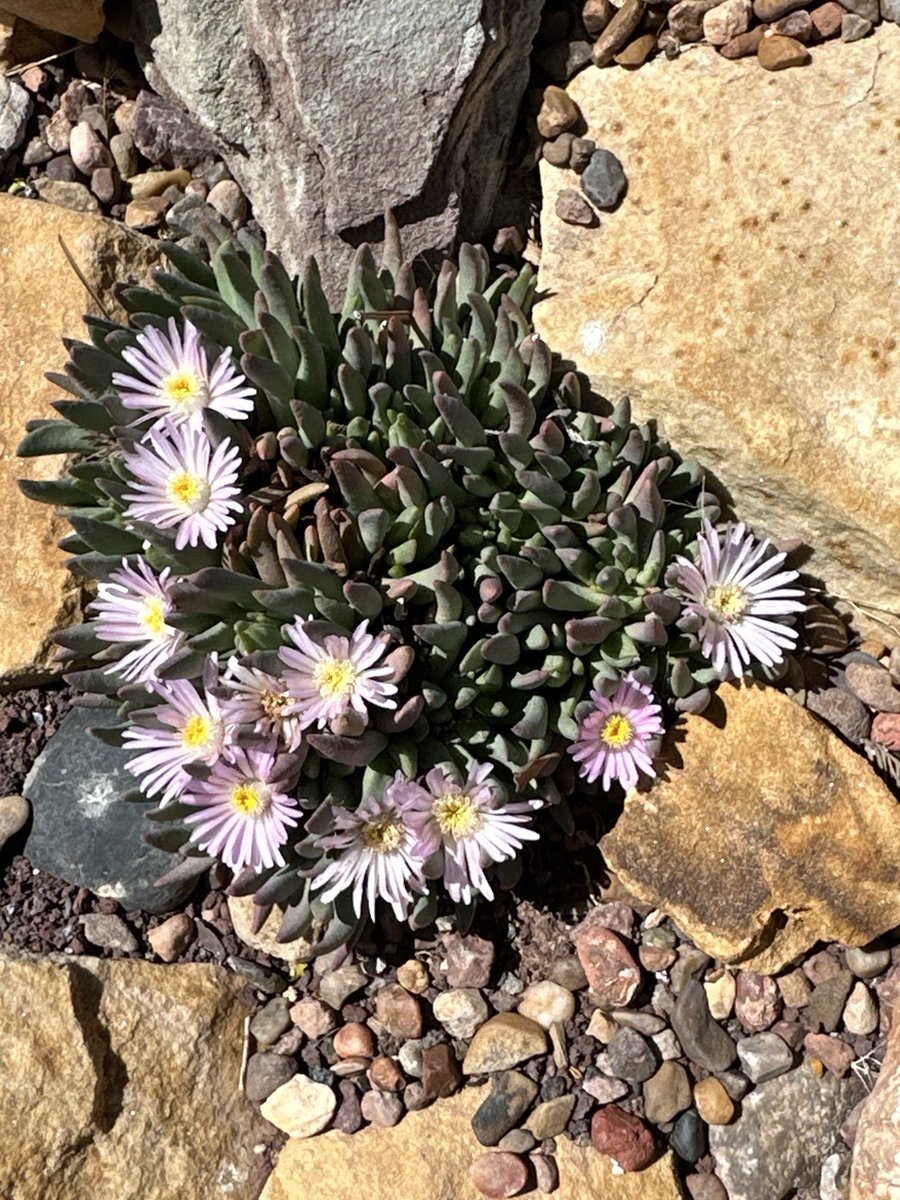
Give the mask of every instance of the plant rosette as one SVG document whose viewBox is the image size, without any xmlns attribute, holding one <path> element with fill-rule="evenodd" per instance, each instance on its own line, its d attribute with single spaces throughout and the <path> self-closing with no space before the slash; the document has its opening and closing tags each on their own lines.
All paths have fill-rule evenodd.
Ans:
<svg viewBox="0 0 900 1200">
<path fill-rule="evenodd" d="M 696 462 L 679 460 L 650 424 L 634 424 L 627 400 L 611 408 L 557 361 L 529 322 L 537 282 L 532 271 L 492 270 L 485 250 L 465 245 L 426 293 L 402 258 L 395 224 L 388 218 L 383 264 L 364 246 L 355 255 L 342 312 L 331 313 L 312 260 L 295 282 L 276 258 L 244 231 L 204 264 L 173 244 L 156 289 L 121 288 L 130 325 L 86 317 L 91 342 L 68 342 L 66 373 L 47 376 L 68 395 L 54 403 L 61 419 L 31 421 L 19 454 L 69 453 L 59 481 L 21 483 L 27 496 L 60 506 L 74 530 L 63 542 L 75 574 L 99 581 L 87 623 L 57 633 L 70 681 L 97 702 L 117 706 L 121 723 L 97 734 L 128 749 L 138 798 L 154 801 L 152 843 L 180 855 L 168 878 L 200 876 L 216 859 L 234 871 L 233 894 L 253 895 L 261 921 L 276 903 L 285 909 L 280 938 L 309 937 L 321 952 L 353 937 L 384 905 L 416 928 L 433 920 L 443 897 L 467 920 L 476 902 L 514 883 L 545 809 L 565 820 L 566 797 L 649 781 L 666 719 L 703 709 L 717 680 L 744 674 L 778 675 L 798 637 L 790 622 L 804 604 L 781 554 L 737 524 L 718 529 L 719 508 Z"/>
</svg>

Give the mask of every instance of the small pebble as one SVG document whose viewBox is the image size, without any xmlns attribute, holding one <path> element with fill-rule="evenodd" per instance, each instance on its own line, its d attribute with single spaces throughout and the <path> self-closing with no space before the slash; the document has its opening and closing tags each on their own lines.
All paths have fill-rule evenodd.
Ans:
<svg viewBox="0 0 900 1200">
<path fill-rule="evenodd" d="M 859 40 L 867 36 L 873 30 L 873 22 L 853 13 L 849 13 L 842 19 L 841 32 L 841 42 L 848 43 Z"/>
<path fill-rule="evenodd" d="M 426 968 L 423 963 L 416 959 L 410 959 L 399 967 L 397 971 L 397 982 L 407 991 L 416 995 L 422 994 L 430 985 L 430 979 Z"/>
<path fill-rule="evenodd" d="M 548 979 L 573 992 L 580 990 L 587 986 L 587 978 L 577 955 L 568 955 L 553 962 L 548 973 Z"/>
<path fill-rule="evenodd" d="M 594 44 L 591 57 L 596 66 L 603 67 L 611 63 L 615 54 L 629 39 L 638 27 L 644 14 L 645 8 L 644 0 L 624 0 Z"/>
<path fill-rule="evenodd" d="M 838 974 L 818 984 L 814 989 L 807 1006 L 805 1016 L 813 1028 L 820 1026 L 828 1034 L 837 1029 L 846 1002 L 853 984 L 853 978 L 850 970 L 841 970 Z"/>
<path fill-rule="evenodd" d="M 138 949 L 137 939 L 121 918 L 114 914 L 93 913 L 81 915 L 80 920 L 86 940 L 96 946 L 106 950 L 132 953 Z"/>
<path fill-rule="evenodd" d="M 773 31 L 778 34 L 795 38 L 805 44 L 813 40 L 815 32 L 810 14 L 807 10 L 800 10 L 791 13 L 782 18 L 773 25 Z"/>
<path fill-rule="evenodd" d="M 388 984 L 377 992 L 375 1000 L 375 1016 L 388 1033 L 397 1038 L 403 1039 L 418 1038 L 422 1031 L 422 1015 L 419 1000 L 398 984 Z"/>
<path fill-rule="evenodd" d="M 529 1174 L 528 1167 L 524 1159 L 515 1154 L 502 1151 L 488 1151 L 477 1158 L 472 1164 L 469 1171 L 471 1182 L 480 1193 L 491 1200 L 502 1200 L 514 1196 L 525 1188 Z"/>
<path fill-rule="evenodd" d="M 765 70 L 774 71 L 807 64 L 811 57 L 809 51 L 799 41 L 779 35 L 763 36 L 756 55 L 760 64 Z"/>
<path fill-rule="evenodd" d="M 878 1028 L 879 1020 L 879 1012 L 872 995 L 863 982 L 857 982 L 852 989 L 845 1005 L 842 1018 L 845 1030 L 851 1034 L 859 1036 L 866 1036 L 874 1032 Z"/>
<path fill-rule="evenodd" d="M 592 1013 L 585 1033 L 605 1045 L 607 1045 L 619 1027 L 614 1020 L 600 1009 L 595 1009 Z"/>
<path fill-rule="evenodd" d="M 736 1056 L 736 1047 L 732 1038 L 711 1017 L 703 987 L 697 980 L 689 979 L 683 986 L 671 1015 L 672 1027 L 688 1057 L 710 1071 L 726 1070 L 733 1062 Z"/>
<path fill-rule="evenodd" d="M 776 983 L 782 996 L 785 1005 L 790 1008 L 802 1008 L 807 1004 L 812 993 L 812 987 L 805 973 L 798 969 L 776 979 Z"/>
<path fill-rule="evenodd" d="M 455 1038 L 466 1040 L 471 1039 L 479 1028 L 485 1024 L 489 1016 L 488 1006 L 480 991 L 473 988 L 456 988 L 438 994 L 434 1000 L 432 1008 L 435 1019 Z"/>
<path fill-rule="evenodd" d="M 363 1118 L 360 1104 L 361 1094 L 355 1084 L 349 1081 L 340 1081 L 337 1086 L 341 1099 L 333 1121 L 334 1128 L 348 1135 L 357 1132 L 363 1125 Z"/>
<path fill-rule="evenodd" d="M 809 1033 L 804 1039 L 804 1048 L 812 1060 L 817 1060 L 824 1065 L 827 1070 L 839 1077 L 845 1076 L 856 1056 L 853 1047 L 839 1038 L 827 1034 Z"/>
<path fill-rule="evenodd" d="M 319 981 L 319 995 L 322 1001 L 335 1010 L 340 1010 L 348 999 L 367 984 L 368 978 L 356 964 L 348 964 L 322 974 Z"/>
<path fill-rule="evenodd" d="M 660 1017 L 654 1014 L 640 1011 L 635 1011 L 627 1010 L 615 1010 L 610 1014 L 615 1022 L 620 1026 L 634 1030 L 649 1037 L 663 1032 L 666 1028 L 666 1022 Z"/>
<path fill-rule="evenodd" d="M 614 1104 L 610 1104 L 594 1113 L 591 1123 L 591 1140 L 596 1150 L 611 1157 L 624 1172 L 639 1171 L 649 1164 L 655 1153 L 655 1145 L 652 1131 L 640 1118 Z"/>
<path fill-rule="evenodd" d="M 708 43 L 717 47 L 723 45 L 735 37 L 747 31 L 752 13 L 751 0 L 725 0 L 705 13 L 703 20 L 703 32 Z"/>
<path fill-rule="evenodd" d="M 291 1079 L 297 1072 L 296 1064 L 291 1059 L 266 1053 L 255 1053 L 248 1058 L 245 1075 L 244 1088 L 247 1097 L 253 1102 L 259 1104 L 266 1100 L 273 1092 Z"/>
<path fill-rule="evenodd" d="M 345 1059 L 356 1058 L 372 1058 L 376 1051 L 376 1041 L 372 1030 L 366 1025 L 356 1022 L 351 1022 L 338 1029 L 333 1038 L 334 1049 L 339 1058 Z"/>
<path fill-rule="evenodd" d="M 373 1088 L 388 1092 L 396 1092 L 402 1090 L 406 1082 L 402 1072 L 391 1058 L 385 1055 L 380 1055 L 372 1060 L 367 1072 L 367 1077 Z"/>
<path fill-rule="evenodd" d="M 574 1094 L 569 1093 L 552 1099 L 545 1100 L 536 1107 L 525 1123 L 525 1127 L 540 1143 L 549 1138 L 559 1136 L 564 1132 L 574 1109 L 576 1098 Z"/>
<path fill-rule="evenodd" d="M 91 191 L 102 204 L 111 204 L 115 199 L 118 193 L 118 180 L 113 168 L 101 167 L 93 171 L 91 177 Z"/>
<path fill-rule="evenodd" d="M 96 131 L 86 121 L 79 121 L 71 130 L 69 141 L 69 152 L 76 167 L 83 175 L 90 175 L 96 168 L 112 166 L 113 160 L 109 150 L 105 145 Z"/>
<path fill-rule="evenodd" d="M 589 227 L 599 224 L 599 219 L 584 196 L 570 188 L 563 188 L 557 194 L 554 207 L 557 217 L 566 224 Z"/>
<path fill-rule="evenodd" d="M 296 1002 L 289 1010 L 289 1014 L 292 1021 L 308 1038 L 315 1039 L 321 1037 L 330 1032 L 336 1027 L 337 1021 L 335 1011 L 314 997 L 306 996 Z"/>
<path fill-rule="evenodd" d="M 692 1088 L 687 1072 L 681 1064 L 673 1061 L 666 1061 L 653 1076 L 644 1083 L 642 1091 L 646 1118 L 654 1124 L 659 1125 L 671 1121 L 681 1112 L 690 1107 L 692 1100 Z"/>
<path fill-rule="evenodd" d="M 707 1143 L 706 1127 L 695 1110 L 689 1109 L 677 1118 L 670 1137 L 672 1147 L 680 1158 L 689 1163 L 695 1163 L 705 1154 Z"/>
<path fill-rule="evenodd" d="M 315 1081 L 302 1074 L 295 1074 L 291 1079 L 277 1088 L 263 1103 L 260 1110 L 263 1117 L 291 1138 L 306 1138 L 320 1132 L 330 1125 L 338 1103 L 338 1097 L 328 1084 Z"/>
<path fill-rule="evenodd" d="M 255 1015 L 250 1022 L 250 1032 L 258 1044 L 263 1047 L 272 1046 L 291 1026 L 288 1002 L 285 998 L 280 996 L 271 998 Z"/>
<path fill-rule="evenodd" d="M 537 128 L 541 136 L 546 139 L 555 138 L 577 124 L 581 115 L 577 106 L 565 90 L 555 85 L 550 85 L 544 90 L 542 105 L 537 117 Z"/>
<path fill-rule="evenodd" d="M 694 1104 L 699 1115 L 709 1125 L 728 1125 L 734 1117 L 734 1105 L 728 1093 L 720 1081 L 713 1076 L 708 1076 L 694 1086 Z"/>
<path fill-rule="evenodd" d="M 610 1040 L 607 1053 L 610 1074 L 629 1082 L 640 1083 L 649 1079 L 656 1071 L 659 1065 L 655 1047 L 648 1040 L 635 1030 L 623 1027 L 618 1029 Z"/>
<path fill-rule="evenodd" d="M 841 965 L 836 955 L 826 951 L 820 951 L 808 958 L 802 965 L 802 970 L 812 984 L 817 985 L 838 975 L 842 970 Z"/>
<path fill-rule="evenodd" d="M 711 961 L 708 955 L 693 946 L 683 946 L 679 949 L 677 961 L 673 966 L 670 975 L 671 988 L 675 996 L 679 995 L 687 981 L 698 979 Z"/>
<path fill-rule="evenodd" d="M 846 10 L 833 0 L 830 1 L 811 10 L 810 14 L 813 27 L 819 38 L 825 40 L 834 36 L 839 33 Z M 846 636 L 837 647 L 839 653 L 846 647 Z"/>
<path fill-rule="evenodd" d="M 374 1125 L 382 1127 L 392 1127 L 398 1124 L 404 1114 L 404 1107 L 402 1099 L 394 1094 L 373 1090 L 363 1094 L 360 1106 L 362 1118 Z"/>
<path fill-rule="evenodd" d="M 238 229 L 245 224 L 249 215 L 249 207 L 248 202 L 239 185 L 233 180 L 227 179 L 220 181 L 210 188 L 207 198 L 208 203 L 227 221 L 232 229 Z"/>
<path fill-rule="evenodd" d="M 628 42 L 626 46 L 614 56 L 614 61 L 619 65 L 627 69 L 632 69 L 642 66 L 650 57 L 656 49 L 656 36 L 652 33 L 645 33 Z"/>
<path fill-rule="evenodd" d="M 572 145 L 575 140 L 575 135 L 570 132 L 566 132 L 551 140 L 545 141 L 542 146 L 542 158 L 553 166 L 562 168 L 568 166 L 570 158 Z"/>
<path fill-rule="evenodd" d="M 537 1084 L 520 1071 L 499 1071 L 492 1076 L 490 1090 L 472 1117 L 472 1128 L 478 1141 L 484 1146 L 495 1146 L 508 1132 L 519 1124 L 522 1118 L 529 1110 L 538 1094 Z"/>
<path fill-rule="evenodd" d="M 575 1000 L 572 992 L 551 981 L 546 980 L 532 983 L 526 988 L 518 1005 L 518 1012 L 535 1021 L 545 1029 L 549 1030 L 552 1025 L 564 1023 L 573 1018 L 575 1011 Z"/>
<path fill-rule="evenodd" d="M 734 977 L 727 971 L 723 971 L 718 978 L 705 982 L 704 987 L 711 1016 L 716 1020 L 726 1020 L 731 1014 L 734 1007 L 737 985 Z"/>
<path fill-rule="evenodd" d="M 859 979 L 870 980 L 880 975 L 890 966 L 891 956 L 890 950 L 884 949 L 876 950 L 857 948 L 848 948 L 845 953 L 846 964 L 849 970 Z"/>
<path fill-rule="evenodd" d="M 683 1051 L 674 1032 L 669 1028 L 660 1033 L 653 1035 L 651 1039 L 656 1047 L 661 1059 L 665 1061 L 682 1057 Z"/>
<path fill-rule="evenodd" d="M 498 1150 L 519 1154 L 526 1154 L 537 1145 L 536 1139 L 526 1128 L 514 1129 L 504 1135 L 497 1145 Z"/>
<path fill-rule="evenodd" d="M 28 820 L 31 812 L 29 802 L 19 794 L 11 794 L 0 798 L 0 850 L 6 842 L 21 830 Z"/>
<path fill-rule="evenodd" d="M 126 206 L 124 218 L 126 224 L 129 228 L 140 229 L 156 228 L 159 224 L 168 207 L 168 202 L 158 195 L 139 200 L 133 200 Z"/>
<path fill-rule="evenodd" d="M 609 1104 L 628 1095 L 630 1088 L 625 1082 L 607 1077 L 599 1073 L 589 1078 L 587 1076 L 582 1083 L 582 1090 L 602 1105 Z"/>
<path fill-rule="evenodd" d="M 572 142 L 569 158 L 569 167 L 580 174 L 587 165 L 596 149 L 596 144 L 591 138 L 575 137 Z"/>
<path fill-rule="evenodd" d="M 464 1075 L 481 1074 L 508 1069 L 547 1051 L 547 1035 L 537 1023 L 516 1013 L 503 1013 L 491 1018 L 477 1030 L 464 1059 L 462 1068 Z"/>
<path fill-rule="evenodd" d="M 720 54 L 727 59 L 734 60 L 746 57 L 756 56 L 761 42 L 765 34 L 765 27 L 758 26 L 733 38 L 720 47 Z"/>
<path fill-rule="evenodd" d="M 421 1078 L 423 1071 L 423 1065 L 424 1047 L 421 1039 L 413 1039 L 403 1043 L 398 1052 L 398 1060 L 405 1074 L 414 1078 Z"/>
<path fill-rule="evenodd" d="M 495 949 L 493 943 L 478 936 L 453 933 L 446 938 L 444 944 L 446 956 L 446 973 L 447 985 L 451 988 L 482 988 L 488 985 L 495 955 Z"/>
<path fill-rule="evenodd" d="M 129 134 L 121 133 L 115 133 L 110 140 L 109 146 L 116 168 L 123 179 L 128 179 L 136 174 L 138 165 L 138 155 L 132 139 Z"/>
<path fill-rule="evenodd" d="M 626 175 L 620 161 L 611 151 L 604 149 L 597 149 L 591 157 L 581 176 L 581 186 L 588 199 L 597 207 L 603 210 L 611 210 L 617 206 L 624 195 L 627 185 Z"/>
<path fill-rule="evenodd" d="M 740 971 L 736 978 L 735 1014 L 744 1029 L 750 1032 L 759 1032 L 768 1028 L 778 1019 L 782 1006 L 781 998 L 775 979 L 748 971 Z"/>
<path fill-rule="evenodd" d="M 604 1008 L 624 1008 L 630 1003 L 641 983 L 641 970 L 628 947 L 621 937 L 601 924 L 590 914 L 573 931 L 572 936 L 579 959 L 587 977 L 589 986 L 597 1003 Z M 592 156 L 591 165 L 600 156 L 608 155 L 607 151 L 598 151 Z"/>
<path fill-rule="evenodd" d="M 852 661 L 847 664 L 845 669 L 847 684 L 858 698 L 877 712 L 886 713 L 900 713 L 900 689 L 895 686 L 888 669 L 878 664 L 858 661 Z M 844 25 L 846 17 L 842 23 L 842 39 Z"/>
<path fill-rule="evenodd" d="M 424 1050 L 421 1057 L 421 1078 L 425 1097 L 429 1100 L 454 1094 L 461 1084 L 461 1072 L 460 1065 L 451 1047 L 445 1043 L 439 1043 Z"/>
<path fill-rule="evenodd" d="M 101 210 L 98 201 L 83 183 L 45 178 L 35 180 L 35 186 L 41 199 L 47 202 L 76 211 L 99 214 Z"/>
<path fill-rule="evenodd" d="M 596 37 L 603 32 L 617 11 L 615 5 L 609 0 L 586 0 L 582 12 L 582 20 L 588 34 L 592 37 Z"/>
<path fill-rule="evenodd" d="M 686 1177 L 685 1184 L 690 1200 L 729 1200 L 728 1194 L 723 1184 L 715 1175 L 707 1174 L 694 1174 Z"/>
<path fill-rule="evenodd" d="M 877 713 L 873 719 L 871 729 L 871 736 L 873 740 L 880 743 L 895 752 L 900 751 L 900 715 L 888 713 Z"/>
<path fill-rule="evenodd" d="M 131 177 L 128 182 L 133 200 L 141 200 L 162 195 L 167 188 L 173 185 L 183 189 L 191 179 L 190 172 L 182 168 L 169 170 L 149 171 Z"/>
<path fill-rule="evenodd" d="M 542 1154 L 533 1154 L 528 1157 L 534 1173 L 536 1190 L 544 1194 L 551 1194 L 559 1188 L 559 1171 L 554 1157 Z"/>
<path fill-rule="evenodd" d="M 752 1082 L 761 1083 L 787 1072 L 793 1066 L 794 1056 L 790 1047 L 778 1036 L 773 1032 L 762 1032 L 737 1042 L 738 1055 L 742 1067 Z"/>
</svg>

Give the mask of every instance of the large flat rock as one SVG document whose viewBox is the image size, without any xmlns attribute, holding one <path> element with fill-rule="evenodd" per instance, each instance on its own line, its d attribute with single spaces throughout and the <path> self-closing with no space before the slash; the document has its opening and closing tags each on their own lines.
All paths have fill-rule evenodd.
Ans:
<svg viewBox="0 0 900 1200">
<path fill-rule="evenodd" d="M 705 716 L 689 716 L 667 736 L 668 755 L 681 760 L 645 794 L 631 793 L 615 828 L 600 842 L 603 853 L 629 891 L 670 915 L 687 937 L 711 956 L 762 973 L 774 973 L 820 940 L 863 946 L 900 923 L 900 806 L 867 761 L 803 708 L 773 689 L 725 685 L 718 691 L 725 708 L 724 727 Z"/>
<path fill-rule="evenodd" d="M 75 958 L 62 962 L 0 954 L 0 994 L 3 1000 L 3 1035 L 0 1039 L 0 1118 L 4 1132 L 0 1169 L 0 1196 L 24 1200 L 172 1200 L 177 1197 L 217 1200 L 254 1200 L 260 1187 L 260 1157 L 252 1149 L 266 1133 L 263 1121 L 238 1090 L 246 1009 L 237 996 L 243 981 L 218 968 L 198 965 L 156 966 L 138 961 Z"/>
<path fill-rule="evenodd" d="M 900 299 L 897 262 L 900 228 L 895 182 L 900 176 L 900 27 L 885 23 L 863 42 L 816 46 L 811 67 L 774 73 L 761 71 L 755 59 L 733 62 L 700 45 L 673 62 L 661 57 L 635 71 L 587 69 L 567 89 L 584 113 L 590 138 L 619 156 L 629 180 L 626 199 L 593 230 L 566 225 L 554 213 L 559 189 L 580 186 L 576 175 L 543 164 L 541 286 L 549 295 L 536 309 L 536 327 L 551 345 L 586 371 L 599 391 L 613 400 L 628 393 L 640 418 L 660 418 L 676 449 L 699 458 L 730 491 L 739 514 L 778 539 L 802 538 L 816 550 L 808 568 L 851 607 L 857 624 L 872 635 L 897 642 L 900 619 Z"/>
<path fill-rule="evenodd" d="M 488 1091 L 488 1087 L 470 1088 L 447 1100 L 440 1100 L 428 1109 L 408 1114 L 397 1127 L 388 1129 L 372 1126 L 351 1136 L 335 1131 L 308 1140 L 288 1140 L 260 1198 L 265 1200 L 375 1200 L 484 1200 L 469 1179 L 469 1166 L 484 1150 L 472 1133 L 470 1119 Z M 615 1175 L 612 1161 L 589 1146 L 577 1146 L 566 1137 L 556 1138 L 560 1186 L 552 1195 L 557 1200 L 682 1200 L 683 1194 L 676 1177 L 673 1156 L 669 1153 L 641 1172 Z M 521 1200 L 538 1200 L 543 1193 L 532 1191 L 521 1194 Z"/>
<path fill-rule="evenodd" d="M 95 304 L 68 263 L 58 240 L 62 238 L 89 282 L 110 309 L 109 290 L 116 280 L 149 281 L 150 271 L 159 258 L 159 245 L 115 222 L 0 193 L 0 308 L 4 316 L 4 334 L 0 344 L 0 514 L 5 542 L 0 579 L 5 614 L 0 630 L 0 687 L 38 680 L 52 673 L 51 630 L 81 620 L 82 596 L 80 585 L 64 568 L 65 559 L 56 542 L 70 530 L 51 508 L 25 499 L 16 486 L 17 478 L 56 479 L 63 461 L 58 455 L 25 460 L 14 455 L 29 418 L 56 416 L 49 403 L 63 394 L 43 378 L 47 370 L 61 371 L 66 358 L 62 336 L 84 338 L 83 313 L 99 314 Z"/>
<path fill-rule="evenodd" d="M 850 1200 L 896 1200 L 900 1195 L 900 1017 L 895 1007 L 886 1055 L 876 1083 L 863 1108 L 855 1140 L 850 1192 Z"/>
</svg>

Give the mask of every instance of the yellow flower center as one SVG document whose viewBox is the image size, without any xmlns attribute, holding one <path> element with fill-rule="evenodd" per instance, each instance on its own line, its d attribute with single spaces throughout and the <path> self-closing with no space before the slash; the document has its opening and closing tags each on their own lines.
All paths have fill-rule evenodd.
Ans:
<svg viewBox="0 0 900 1200">
<path fill-rule="evenodd" d="M 195 513 L 205 508 L 209 500 L 210 490 L 208 483 L 203 477 L 191 474 L 185 471 L 178 471 L 168 481 L 167 491 L 170 498 Z"/>
<path fill-rule="evenodd" d="M 167 631 L 165 620 L 165 604 L 161 597 L 151 597 L 145 601 L 139 620 L 151 637 L 158 637 Z"/>
<path fill-rule="evenodd" d="M 213 727 L 212 722 L 209 717 L 199 714 L 195 714 L 188 719 L 181 732 L 182 741 L 186 748 L 196 750 L 205 746 L 211 738 Z"/>
<path fill-rule="evenodd" d="M 706 597 L 706 604 L 715 620 L 723 624 L 729 624 L 739 621 L 746 611 L 750 602 L 750 598 L 744 590 L 734 583 L 729 583 L 710 588 Z"/>
<path fill-rule="evenodd" d="M 313 682 L 322 697 L 330 698 L 347 696 L 355 690 L 358 678 L 358 671 L 350 659 L 329 659 L 315 666 L 313 673 Z"/>
<path fill-rule="evenodd" d="M 203 380 L 192 371 L 186 368 L 182 368 L 167 376 L 162 382 L 162 391 L 175 409 L 183 408 L 205 398 L 206 387 Z"/>
<path fill-rule="evenodd" d="M 446 793 L 434 801 L 432 812 L 443 836 L 466 837 L 477 831 L 483 823 L 483 818 L 478 807 L 466 793 Z"/>
<path fill-rule="evenodd" d="M 362 832 L 362 840 L 365 847 L 378 853 L 386 853 L 396 850 L 400 845 L 403 839 L 403 826 L 399 818 L 389 815 L 373 818 L 364 825 Z"/>
<path fill-rule="evenodd" d="M 257 818 L 263 815 L 271 806 L 271 794 L 268 788 L 258 782 L 244 782 L 233 787 L 229 798 L 232 805 L 240 815 L 253 818 Z"/>
<path fill-rule="evenodd" d="M 607 718 L 600 732 L 600 738 L 608 747 L 617 748 L 627 745 L 633 735 L 633 725 L 622 713 L 613 712 Z"/>
</svg>

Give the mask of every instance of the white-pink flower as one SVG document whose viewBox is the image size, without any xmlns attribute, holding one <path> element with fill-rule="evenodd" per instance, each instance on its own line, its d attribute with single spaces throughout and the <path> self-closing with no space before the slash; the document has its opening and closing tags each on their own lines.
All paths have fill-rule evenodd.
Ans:
<svg viewBox="0 0 900 1200">
<path fill-rule="evenodd" d="M 174 318 L 170 318 L 167 326 L 168 334 L 151 327 L 137 334 L 138 347 L 122 350 L 122 357 L 136 372 L 137 376 L 114 372 L 112 380 L 125 407 L 144 411 L 136 423 L 155 418 L 154 427 L 187 422 L 197 429 L 202 428 L 202 412 L 206 407 L 232 419 L 244 419 L 253 412 L 255 391 L 234 367 L 230 350 L 223 351 L 210 368 L 209 360 L 201 346 L 199 332 L 191 322 L 185 321 L 182 335 Z"/>
<path fill-rule="evenodd" d="M 319 838 L 316 843 L 321 849 L 339 852 L 312 881 L 312 888 L 321 892 L 322 900 L 328 902 L 347 890 L 351 892 L 354 911 L 361 917 L 364 900 L 370 916 L 374 921 L 377 900 L 382 899 L 390 905 L 399 920 L 405 919 L 415 893 L 422 894 L 427 890 L 422 874 L 425 852 L 417 832 L 410 822 L 403 795 L 406 782 L 400 774 L 386 787 L 382 800 L 372 796 L 365 798 L 355 811 L 337 807 L 333 812 L 337 832 Z"/>
<path fill-rule="evenodd" d="M 223 710 L 237 724 L 249 726 L 264 738 L 277 737 L 289 751 L 296 751 L 302 742 L 302 726 L 299 718 L 289 713 L 291 698 L 285 680 L 267 673 L 258 668 L 243 666 L 236 657 L 230 657 L 227 672 L 221 681 L 223 686 L 232 692 L 232 697 L 223 702 Z"/>
<path fill-rule="evenodd" d="M 285 785 L 279 775 L 279 761 L 270 750 L 231 748 L 228 761 L 221 760 L 213 766 L 208 780 L 191 780 L 182 798 L 183 802 L 199 810 L 184 817 L 186 824 L 193 826 L 190 839 L 235 871 L 248 867 L 258 870 L 284 865 L 285 861 L 281 848 L 287 840 L 289 829 L 298 825 L 299 811 L 296 801 L 278 787 Z"/>
<path fill-rule="evenodd" d="M 143 751 L 126 764 L 126 769 L 140 778 L 140 791 L 149 796 L 161 795 L 161 803 L 166 804 L 178 798 L 192 780 L 185 768 L 193 764 L 214 765 L 231 738 L 232 729 L 223 717 L 217 700 L 207 689 L 202 696 L 191 682 L 184 680 L 173 680 L 149 685 L 164 702 L 152 712 L 161 728 L 133 725 L 125 731 L 123 738 L 126 749 Z"/>
<path fill-rule="evenodd" d="M 538 840 L 539 834 L 529 826 L 535 810 L 542 806 L 539 800 L 503 803 L 501 790 L 489 782 L 493 769 L 491 764 L 472 765 L 467 778 L 463 781 L 436 767 L 425 775 L 424 786 L 407 784 L 404 797 L 428 858 L 440 849 L 443 861 L 443 881 L 450 896 L 457 903 L 471 904 L 474 891 L 491 901 L 494 893 L 485 873 L 485 867 L 516 857 L 525 841 Z"/>
<path fill-rule="evenodd" d="M 805 608 L 802 589 L 787 586 L 799 578 L 796 570 L 778 571 L 785 559 L 784 553 L 769 554 L 770 541 L 758 541 L 742 523 L 727 525 L 722 538 L 708 520 L 698 538 L 699 565 L 679 556 L 667 573 L 667 582 L 683 595 L 685 613 L 697 620 L 702 651 L 722 679 L 742 676 L 755 659 L 769 668 L 778 665 L 797 642 L 797 632 L 784 621 Z"/>
<path fill-rule="evenodd" d="M 216 548 L 218 535 L 231 527 L 242 508 L 237 483 L 241 454 L 227 437 L 214 450 L 204 431 L 184 425 L 162 431 L 151 429 L 143 443 L 124 455 L 125 465 L 135 480 L 134 491 L 125 493 L 127 517 L 166 529 L 176 529 L 176 550 L 202 543 L 211 549 Z"/>
<path fill-rule="evenodd" d="M 107 580 L 99 583 L 96 598 L 88 607 L 95 613 L 93 627 L 97 637 L 104 641 L 134 647 L 106 669 L 105 673 L 116 673 L 129 681 L 147 682 L 156 679 L 159 669 L 170 660 L 183 643 L 184 635 L 166 622 L 172 610 L 170 568 L 165 568 L 157 577 L 144 559 L 138 559 L 134 568 L 123 558 L 123 566 L 113 571 Z"/>
<path fill-rule="evenodd" d="M 627 789 L 636 786 L 640 774 L 655 778 L 649 743 L 663 732 L 660 706 L 655 703 L 651 688 L 634 680 L 631 676 L 625 676 L 619 682 L 613 695 L 606 697 L 598 690 L 592 691 L 591 698 L 595 707 L 580 723 L 578 739 L 569 747 L 569 752 L 579 766 L 580 773 L 591 783 L 602 776 L 601 785 L 607 791 L 614 780 Z"/>
<path fill-rule="evenodd" d="M 363 621 L 349 638 L 337 635 L 326 635 L 323 646 L 315 643 L 305 631 L 306 620 L 299 616 L 293 624 L 283 628 L 283 632 L 298 648 L 282 647 L 278 653 L 286 668 L 284 678 L 293 703 L 284 711 L 297 716 L 303 729 L 315 724 L 321 729 L 350 710 L 367 718 L 367 704 L 394 710 L 396 703 L 391 697 L 397 692 L 397 686 L 385 681 L 394 674 L 390 666 L 375 666 L 385 653 L 385 643 L 367 632 L 368 621 Z"/>
</svg>

